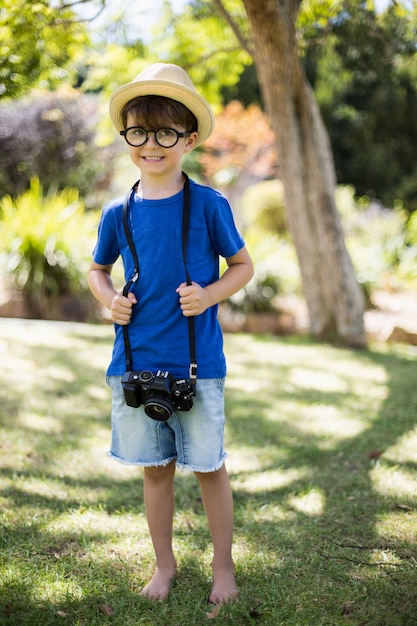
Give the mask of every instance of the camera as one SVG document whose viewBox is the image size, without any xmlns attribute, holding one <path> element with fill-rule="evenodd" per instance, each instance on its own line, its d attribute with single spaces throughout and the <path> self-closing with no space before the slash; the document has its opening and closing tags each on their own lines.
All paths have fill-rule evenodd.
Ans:
<svg viewBox="0 0 417 626">
<path fill-rule="evenodd" d="M 122 378 L 122 384 L 126 405 L 136 408 L 143 405 L 146 414 L 153 419 L 160 421 L 167 421 L 175 410 L 188 411 L 192 408 L 194 391 L 189 379 L 176 379 L 169 371 L 159 370 L 154 375 L 151 371 L 145 370 L 143 371 L 129 371 L 124 374 Z"/>
</svg>

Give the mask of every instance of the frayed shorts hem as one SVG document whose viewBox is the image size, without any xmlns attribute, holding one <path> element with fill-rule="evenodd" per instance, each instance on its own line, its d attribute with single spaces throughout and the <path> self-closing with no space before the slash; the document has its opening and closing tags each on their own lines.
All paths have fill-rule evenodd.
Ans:
<svg viewBox="0 0 417 626">
<path fill-rule="evenodd" d="M 196 466 L 192 466 L 188 464 L 185 464 L 177 462 L 177 466 L 179 470 L 183 472 L 188 471 L 200 473 L 211 473 L 219 470 L 223 466 L 225 461 L 227 457 L 227 453 L 225 453 L 222 459 L 213 467 L 207 468 Z"/>
<path fill-rule="evenodd" d="M 106 455 L 113 460 L 127 466 L 148 467 L 164 467 L 175 461 L 176 461 L 176 467 L 182 472 L 212 473 L 219 470 L 223 466 L 228 455 L 224 453 L 223 457 L 216 466 L 208 468 L 193 466 L 179 462 L 175 456 L 171 458 L 163 460 L 159 462 L 151 462 L 129 461 L 121 458 L 109 451 Z"/>
</svg>

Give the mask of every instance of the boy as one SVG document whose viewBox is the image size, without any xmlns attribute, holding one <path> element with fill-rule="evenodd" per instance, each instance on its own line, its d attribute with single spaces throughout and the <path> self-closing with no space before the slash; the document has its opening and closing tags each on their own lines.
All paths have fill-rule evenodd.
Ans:
<svg viewBox="0 0 417 626">
<path fill-rule="evenodd" d="M 161 600 L 167 599 L 176 568 L 172 545 L 172 532 L 174 508 L 173 480 L 176 466 L 193 471 L 199 482 L 213 543 L 213 582 L 208 602 L 219 604 L 236 599 L 238 594 L 232 557 L 233 511 L 232 492 L 224 462 L 226 457 L 223 447 L 224 419 L 223 385 L 226 371 L 221 332 L 217 319 L 217 304 L 243 287 L 252 278 L 253 268 L 242 238 L 235 225 L 229 204 L 223 196 L 212 189 L 189 180 L 190 214 L 185 260 L 182 253 L 182 224 L 185 176 L 181 169 L 181 157 L 208 138 L 214 127 L 213 113 L 207 101 L 198 94 L 185 70 L 172 64 L 157 63 L 147 68 L 132 81 L 116 90 L 110 97 L 110 116 L 116 128 L 126 140 L 132 161 L 140 171 L 140 178 L 130 197 L 128 225 L 136 249 L 140 270 L 139 278 L 128 293 L 115 291 L 111 278 L 112 265 L 122 255 L 126 280 L 132 276 L 134 263 L 123 227 L 122 212 L 123 198 L 112 201 L 104 208 L 88 277 L 90 289 L 98 300 L 109 309 L 116 325 L 113 355 L 107 373 L 107 381 L 112 390 L 112 441 L 109 455 L 121 462 L 144 467 L 144 495 L 146 514 L 156 559 L 155 574 L 141 592 L 144 597 Z M 128 406 L 123 393 L 122 377 L 126 371 L 126 357 L 123 333 L 128 330 L 134 370 L 165 371 L 183 379 L 190 375 L 189 317 L 194 317 L 198 377 L 192 409 L 175 410 L 165 421 L 154 420 L 142 409 Z M 218 266 L 219 255 L 226 257 L 227 269 L 219 278 Z M 191 279 L 185 280 L 185 267 Z"/>
</svg>

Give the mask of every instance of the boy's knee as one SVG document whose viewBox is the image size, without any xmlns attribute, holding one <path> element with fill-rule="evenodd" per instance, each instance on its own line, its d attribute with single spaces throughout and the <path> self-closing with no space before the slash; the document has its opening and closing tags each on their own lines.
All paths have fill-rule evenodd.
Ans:
<svg viewBox="0 0 417 626">
<path fill-rule="evenodd" d="M 172 462 L 166 465 L 156 466 L 152 466 L 144 467 L 144 473 L 146 478 L 153 480 L 161 480 L 165 478 L 173 476 L 175 472 L 175 462 Z"/>
<path fill-rule="evenodd" d="M 196 477 L 199 482 L 207 482 L 217 480 L 225 471 L 225 466 L 223 465 L 222 467 L 216 470 L 209 472 L 194 472 L 194 473 Z"/>
</svg>

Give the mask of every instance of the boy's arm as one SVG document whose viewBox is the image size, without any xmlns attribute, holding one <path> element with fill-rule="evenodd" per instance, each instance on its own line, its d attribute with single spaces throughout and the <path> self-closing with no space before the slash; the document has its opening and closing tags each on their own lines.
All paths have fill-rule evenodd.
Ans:
<svg viewBox="0 0 417 626">
<path fill-rule="evenodd" d="M 110 310 L 112 321 L 120 325 L 125 325 L 129 323 L 131 318 L 133 305 L 137 302 L 135 295 L 130 292 L 127 298 L 123 296 L 122 292 L 117 292 L 114 287 L 111 277 L 112 265 L 99 265 L 93 261 L 90 266 L 88 274 L 88 284 L 91 291 L 97 300 L 104 306 Z"/>
<path fill-rule="evenodd" d="M 184 282 L 178 287 L 177 291 L 180 297 L 180 305 L 184 316 L 192 316 L 201 314 L 208 308 L 226 299 L 238 291 L 249 282 L 253 275 L 253 267 L 251 259 L 245 247 L 243 247 L 240 251 L 231 257 L 226 258 L 226 262 L 228 267 L 219 280 L 203 288 L 196 283 L 188 286 Z"/>
</svg>

